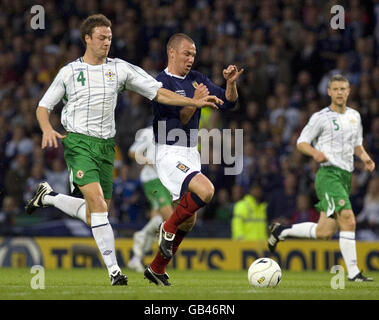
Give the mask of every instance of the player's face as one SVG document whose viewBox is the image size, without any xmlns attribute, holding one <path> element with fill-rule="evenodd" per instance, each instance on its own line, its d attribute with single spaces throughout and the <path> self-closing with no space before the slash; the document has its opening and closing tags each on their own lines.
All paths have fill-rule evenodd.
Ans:
<svg viewBox="0 0 379 320">
<path fill-rule="evenodd" d="M 196 48 L 194 44 L 186 40 L 182 40 L 178 47 L 178 48 L 173 50 L 173 57 L 172 61 L 174 65 L 174 67 L 176 71 L 180 76 L 184 76 L 188 74 L 192 67 L 196 54 Z"/>
<path fill-rule="evenodd" d="M 108 55 L 110 48 L 112 37 L 112 32 L 110 28 L 111 27 L 99 26 L 101 27 L 97 27 L 93 28 L 92 36 L 86 35 L 87 49 L 91 50 L 94 55 L 99 58 L 104 58 Z"/>
<path fill-rule="evenodd" d="M 328 89 L 328 94 L 331 98 L 332 105 L 333 104 L 337 106 L 345 106 L 349 95 L 350 91 L 349 83 L 344 81 L 333 81 Z"/>
</svg>

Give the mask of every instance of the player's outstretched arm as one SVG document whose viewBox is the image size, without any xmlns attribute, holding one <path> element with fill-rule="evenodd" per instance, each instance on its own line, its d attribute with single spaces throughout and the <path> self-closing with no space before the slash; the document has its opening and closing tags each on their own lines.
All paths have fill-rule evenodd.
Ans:
<svg viewBox="0 0 379 320">
<path fill-rule="evenodd" d="M 223 74 L 224 78 L 226 81 L 226 85 L 225 96 L 227 100 L 231 102 L 235 102 L 238 98 L 238 94 L 236 82 L 240 75 L 243 73 L 244 69 L 237 70 L 239 69 L 234 65 L 230 65 L 225 69 L 223 70 Z"/>
<path fill-rule="evenodd" d="M 361 159 L 365 166 L 365 169 L 371 172 L 373 172 L 375 168 L 375 164 L 370 157 L 363 146 L 361 144 L 360 146 L 356 146 L 354 149 L 354 155 Z"/>
<path fill-rule="evenodd" d="M 175 92 L 168 90 L 164 88 L 160 88 L 158 91 L 156 96 L 154 100 L 162 104 L 177 106 L 192 106 L 197 108 L 208 107 L 218 109 L 218 105 L 222 105 L 224 101 L 215 96 L 207 96 L 203 98 L 197 99 L 185 97 L 175 93 Z"/>
<path fill-rule="evenodd" d="M 183 125 L 186 125 L 189 121 L 195 112 L 197 108 L 195 107 L 184 107 L 180 112 L 180 119 Z M 207 86 L 202 83 L 196 87 L 194 94 L 194 99 L 199 99 L 204 98 L 209 95 L 209 91 L 207 87 Z"/>
<path fill-rule="evenodd" d="M 36 111 L 36 116 L 42 132 L 42 139 L 41 148 L 43 149 L 46 147 L 52 147 L 57 148 L 58 144 L 57 139 L 63 139 L 65 136 L 55 131 L 52 127 L 49 120 L 49 113 L 47 108 L 39 106 Z"/>
<path fill-rule="evenodd" d="M 309 143 L 305 142 L 301 142 L 297 144 L 297 150 L 306 155 L 313 157 L 314 160 L 319 163 L 326 162 L 328 161 L 328 159 L 324 153 L 319 151 L 311 146 Z"/>
</svg>

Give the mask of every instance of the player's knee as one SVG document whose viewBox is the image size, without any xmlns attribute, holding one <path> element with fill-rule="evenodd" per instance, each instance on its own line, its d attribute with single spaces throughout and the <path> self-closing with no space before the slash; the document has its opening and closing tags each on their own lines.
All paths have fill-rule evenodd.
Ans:
<svg viewBox="0 0 379 320">
<path fill-rule="evenodd" d="M 356 227 L 356 224 L 355 219 L 351 219 L 344 221 L 343 225 L 340 226 L 341 230 L 346 231 L 355 231 Z"/>
<path fill-rule="evenodd" d="M 89 207 L 91 212 L 106 212 L 108 211 L 107 204 L 103 197 L 100 195 L 94 195 L 89 197 L 88 198 L 87 196 L 86 201 L 88 201 Z"/>
<path fill-rule="evenodd" d="M 318 229 L 317 227 L 316 232 L 316 238 L 320 240 L 330 240 L 333 236 L 335 232 L 334 230 L 328 229 Z"/>
<path fill-rule="evenodd" d="M 202 191 L 202 197 L 201 197 L 204 202 L 209 203 L 212 199 L 214 195 L 215 190 L 213 184 L 210 184 L 210 185 Z"/>
<path fill-rule="evenodd" d="M 355 231 L 356 227 L 356 223 L 355 219 L 354 214 L 348 214 L 342 215 L 342 213 L 339 219 L 339 225 L 341 230 L 346 231 Z"/>
</svg>

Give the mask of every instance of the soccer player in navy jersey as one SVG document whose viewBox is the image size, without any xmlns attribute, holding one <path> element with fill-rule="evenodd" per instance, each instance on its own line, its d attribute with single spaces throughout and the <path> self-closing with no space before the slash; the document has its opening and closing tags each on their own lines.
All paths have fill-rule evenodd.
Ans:
<svg viewBox="0 0 379 320">
<path fill-rule="evenodd" d="M 153 102 L 154 116 L 153 128 L 156 145 L 156 157 L 155 162 L 159 178 L 164 186 L 169 190 L 176 207 L 168 220 L 161 224 L 159 234 L 159 250 L 151 264 L 147 268 L 144 273 L 145 277 L 157 285 L 170 285 L 165 269 L 171 259 L 176 252 L 185 235 L 193 228 L 196 220 L 196 211 L 203 207 L 212 200 L 214 192 L 214 187 L 211 181 L 201 173 L 200 155 L 197 148 L 200 111 L 192 107 L 184 107 L 170 108 L 158 102 Z M 168 65 L 166 69 L 159 74 L 156 79 L 162 83 L 165 88 L 187 97 L 201 97 L 210 94 L 216 96 L 225 102 L 220 108 L 225 109 L 230 109 L 234 107 L 238 98 L 236 82 L 243 71 L 234 65 L 230 65 L 222 72 L 227 84 L 225 89 L 216 85 L 204 75 L 196 71 L 191 70 L 196 54 L 196 47 L 194 41 L 187 35 L 179 33 L 172 35 L 167 44 Z"/>
</svg>

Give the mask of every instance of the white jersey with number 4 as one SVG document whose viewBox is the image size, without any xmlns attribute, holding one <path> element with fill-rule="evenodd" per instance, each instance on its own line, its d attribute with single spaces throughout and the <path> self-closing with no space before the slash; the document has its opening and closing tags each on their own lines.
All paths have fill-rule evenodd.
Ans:
<svg viewBox="0 0 379 320">
<path fill-rule="evenodd" d="M 99 65 L 91 65 L 83 62 L 82 57 L 72 62 L 61 68 L 54 80 L 39 103 L 39 106 L 44 107 L 51 111 L 58 102 L 62 99 L 64 105 L 61 115 L 61 123 L 68 132 L 73 132 L 104 139 L 113 138 L 116 132 L 115 127 L 115 115 L 114 111 L 117 103 L 117 94 L 125 90 L 131 90 L 151 100 L 155 98 L 158 89 L 162 87 L 162 83 L 157 81 L 142 69 L 123 60 L 117 58 L 113 59 L 107 58 L 106 63 Z"/>
<path fill-rule="evenodd" d="M 307 124 L 303 129 L 296 143 L 306 142 L 313 145 L 316 149 L 324 153 L 328 159 L 328 162 L 319 164 L 322 166 L 335 166 L 348 171 L 352 172 L 354 168 L 354 147 L 362 145 L 362 127 L 360 113 L 351 108 L 346 107 L 346 111 L 342 114 L 333 111 L 329 106 L 312 115 L 312 116 Z"/>
</svg>

